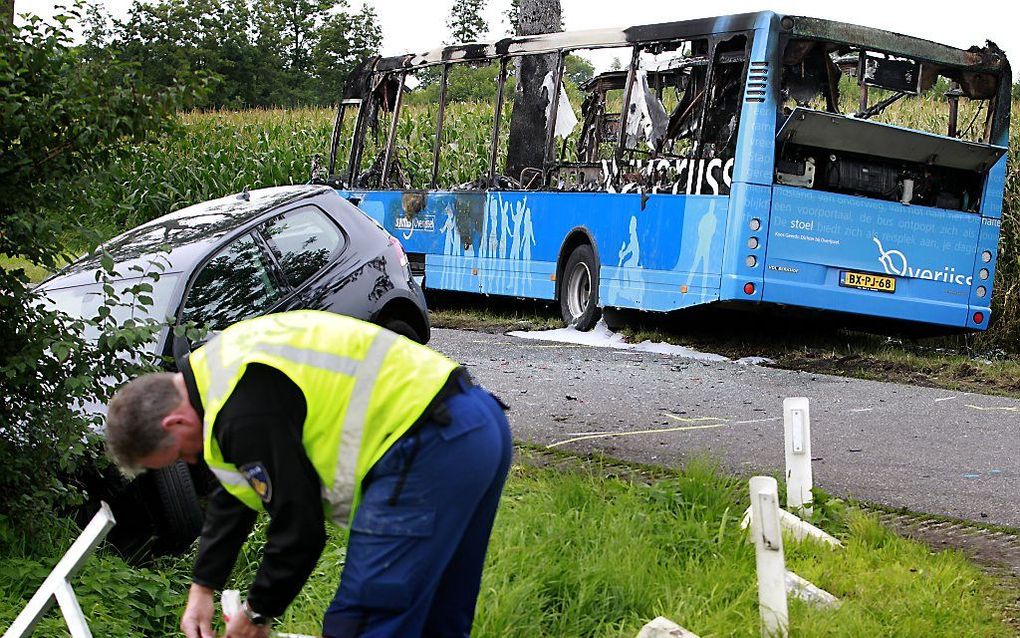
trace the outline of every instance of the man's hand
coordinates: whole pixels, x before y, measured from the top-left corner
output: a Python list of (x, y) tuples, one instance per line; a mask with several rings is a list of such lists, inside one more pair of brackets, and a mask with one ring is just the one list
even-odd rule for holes
[(190, 590), (187, 605), (181, 619), (180, 627), (186, 638), (216, 638), (212, 628), (212, 622), (214, 611), (213, 590), (207, 587), (193, 583)]
[(257, 626), (251, 623), (243, 612), (239, 610), (230, 620), (223, 638), (268, 638), (271, 628), (269, 625), (263, 626)]

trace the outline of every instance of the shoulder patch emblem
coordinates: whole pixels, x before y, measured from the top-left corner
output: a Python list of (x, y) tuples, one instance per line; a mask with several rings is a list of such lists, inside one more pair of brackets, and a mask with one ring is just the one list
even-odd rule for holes
[(252, 463), (241, 467), (240, 469), (246, 480), (262, 501), (264, 503), (269, 503), (272, 496), (272, 487), (270, 478), (267, 471), (261, 463)]

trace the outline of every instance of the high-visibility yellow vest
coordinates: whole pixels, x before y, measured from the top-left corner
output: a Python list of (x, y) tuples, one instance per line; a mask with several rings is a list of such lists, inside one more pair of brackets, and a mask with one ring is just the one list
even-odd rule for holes
[(380, 457), (418, 420), (458, 364), (432, 350), (370, 323), (332, 313), (305, 310), (263, 316), (233, 324), (190, 355), (190, 362), (203, 407), (204, 460), (227, 491), (253, 510), (264, 510), (257, 484), (224, 459), (213, 432), (217, 416), (251, 362), (270, 366), (286, 374), (301, 389), (308, 407), (302, 434), (302, 444), (320, 480), (327, 516), (342, 525), (358, 504), (361, 482)]

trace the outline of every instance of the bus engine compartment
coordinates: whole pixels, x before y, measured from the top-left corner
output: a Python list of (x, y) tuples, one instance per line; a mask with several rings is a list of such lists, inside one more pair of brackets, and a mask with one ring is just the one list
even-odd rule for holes
[(976, 144), (847, 117), (797, 108), (782, 126), (777, 137), (776, 182), (780, 184), (862, 196), (890, 201), (970, 212), (979, 212), (985, 175), (1007, 149), (997, 146)]
[[(782, 51), (783, 74), (779, 89), (774, 180), (777, 184), (979, 214), (987, 174), (1007, 150), (996, 143), (1008, 122), (1008, 86), (1004, 103), (998, 73), (1007, 62), (996, 44), (989, 42), (984, 48), (972, 47), (961, 60), (940, 60), (930, 52), (918, 50), (915, 56), (907, 55), (906, 46), (892, 39), (888, 52), (834, 41), (838, 36), (849, 39), (856, 34), (819, 32), (819, 39), (788, 38)], [(797, 32), (811, 31), (814, 25), (806, 18), (798, 18)], [(931, 108), (917, 108), (941, 100), (943, 106), (933, 118)]]

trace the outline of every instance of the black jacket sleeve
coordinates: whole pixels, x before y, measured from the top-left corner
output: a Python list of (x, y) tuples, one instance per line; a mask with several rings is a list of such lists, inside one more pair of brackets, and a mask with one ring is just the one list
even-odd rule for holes
[(192, 582), (217, 590), (222, 589), (226, 584), (238, 554), (249, 534), (257, 517), (257, 513), (244, 505), (219, 485), (208, 499), (200, 542), (192, 577)]
[[(249, 366), (236, 388), (218, 415), (214, 430), (225, 460), (233, 464), (243, 473), (259, 481), (262, 499), (270, 519), (262, 562), (249, 591), (248, 602), (257, 613), (279, 617), (299, 592), (316, 564), (326, 542), (325, 524), (320, 482), (301, 441), (307, 404), (300, 390), (284, 373), (270, 367), (254, 364)], [(223, 497), (215, 493), (203, 536), (196, 572), (211, 582), (218, 584), (216, 566), (228, 554), (231, 566), (252, 523), (242, 524), (250, 511), (223, 490)]]

